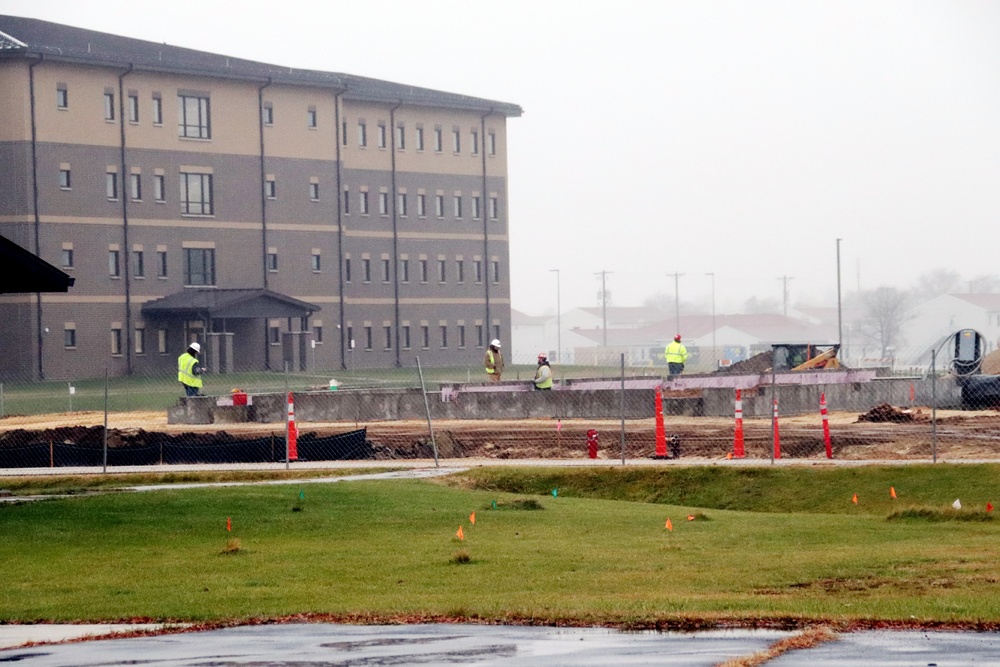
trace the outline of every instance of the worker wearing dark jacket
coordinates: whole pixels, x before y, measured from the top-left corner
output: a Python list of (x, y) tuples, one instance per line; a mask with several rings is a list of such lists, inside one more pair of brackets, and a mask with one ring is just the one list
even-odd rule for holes
[(203, 385), (203, 381), (201, 376), (203, 372), (198, 359), (200, 351), (200, 344), (196, 342), (192, 342), (184, 354), (179, 356), (178, 361), (178, 380), (184, 388), (186, 396), (194, 396), (201, 395), (201, 389)]
[(504, 361), (500, 349), (501, 345), (499, 339), (493, 339), (485, 354), (484, 360), (485, 370), (490, 381), (495, 382), (500, 382), (504, 366)]
[(665, 349), (665, 359), (668, 365), (669, 378), (682, 374), (688, 355), (686, 348), (681, 342), (681, 335), (677, 334), (674, 339)]

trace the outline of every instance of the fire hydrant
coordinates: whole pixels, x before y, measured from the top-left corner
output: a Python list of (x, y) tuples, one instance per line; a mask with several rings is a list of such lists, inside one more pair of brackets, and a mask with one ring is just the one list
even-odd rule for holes
[(589, 429), (587, 432), (587, 438), (588, 456), (592, 459), (596, 459), (598, 450), (598, 432), (594, 429)]

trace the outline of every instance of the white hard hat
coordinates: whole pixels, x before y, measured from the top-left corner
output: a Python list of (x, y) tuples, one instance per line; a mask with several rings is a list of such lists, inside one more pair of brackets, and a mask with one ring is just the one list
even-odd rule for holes
[(189, 346), (189, 347), (197, 352), (200, 352), (201, 348), (200, 344), (197, 342), (192, 342)]
[(500, 341), (497, 339), (493, 339), (490, 344), (491, 346), (499, 348), (501, 345)]

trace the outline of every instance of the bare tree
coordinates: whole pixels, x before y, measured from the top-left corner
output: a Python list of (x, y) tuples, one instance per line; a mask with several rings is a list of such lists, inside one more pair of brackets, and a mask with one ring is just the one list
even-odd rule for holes
[(890, 347), (897, 348), (902, 341), (902, 326), (913, 316), (908, 312), (909, 300), (907, 293), (896, 288), (883, 286), (865, 293), (862, 298), (863, 306), (863, 319), (861, 323), (862, 334), (868, 339), (877, 344), (883, 357), (889, 356), (888, 351)]
[(969, 281), (969, 293), (977, 293), (981, 294), (990, 293), (995, 293), (1000, 291), (1000, 277), (992, 274), (978, 276)]
[(959, 272), (940, 268), (921, 274), (918, 278), (913, 290), (915, 297), (922, 302), (945, 294), (958, 292), (962, 281)]

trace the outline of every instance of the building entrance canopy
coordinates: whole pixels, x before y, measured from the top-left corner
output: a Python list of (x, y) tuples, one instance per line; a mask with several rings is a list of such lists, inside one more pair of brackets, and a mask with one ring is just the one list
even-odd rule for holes
[(267, 318), (295, 318), (308, 317), (322, 307), (265, 289), (200, 289), (187, 289), (143, 304), (142, 312), (145, 317), (183, 317), (189, 319), (244, 319)]

